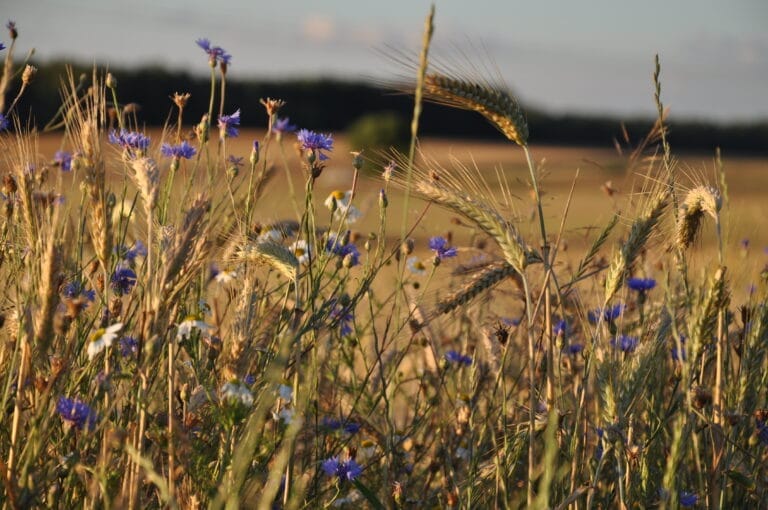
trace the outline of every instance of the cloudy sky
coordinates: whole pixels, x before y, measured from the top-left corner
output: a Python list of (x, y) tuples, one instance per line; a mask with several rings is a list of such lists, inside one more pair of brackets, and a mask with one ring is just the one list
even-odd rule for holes
[[(674, 116), (725, 121), (768, 120), (768, 0), (656, 0), (632, 1), (610, 0), (544, 0), (540, 2), (511, 0), (437, 0), (434, 44), (435, 52), (449, 57), (453, 48), (484, 48), (468, 52), (496, 66), (505, 80), (524, 101), (553, 112), (608, 113), (625, 117), (654, 114), (652, 76), (654, 54), (661, 54), (664, 101)], [(193, 41), (204, 36), (234, 55), (230, 77), (334, 76), (353, 79), (384, 78), (402, 70), (380, 55), (382, 48), (392, 47), (405, 51), (418, 51), (424, 19), (430, 3), (425, 0), (286, 0), (278, 1), (248, 0), (130, 0), (4, 0), (0, 17), (16, 20), (20, 34), (18, 45), (21, 52), (35, 47), (38, 62), (56, 58), (120, 66), (152, 63), (206, 74), (206, 57)], [(0, 30), (0, 40), (8, 44), (8, 36)]]

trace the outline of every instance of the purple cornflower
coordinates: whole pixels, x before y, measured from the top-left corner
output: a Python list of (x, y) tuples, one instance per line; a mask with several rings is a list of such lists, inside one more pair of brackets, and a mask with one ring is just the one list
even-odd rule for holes
[(610, 342), (613, 347), (619, 349), (623, 352), (627, 353), (631, 353), (635, 351), (637, 347), (638, 343), (638, 338), (622, 334), (620, 336), (613, 338)]
[(686, 508), (690, 508), (695, 506), (698, 502), (698, 496), (694, 493), (685, 491), (681, 491), (679, 495), (679, 502), (681, 507)]
[(764, 444), (768, 445), (768, 425), (765, 421), (761, 420), (757, 420), (757, 434), (760, 441)]
[(429, 248), (435, 252), (436, 256), (440, 259), (454, 257), (457, 255), (457, 251), (455, 247), (448, 247), (448, 242), (443, 236), (437, 236), (430, 238), (429, 243)]
[(208, 54), (210, 63), (213, 68), (217, 62), (227, 65), (231, 62), (231, 55), (227, 53), (224, 49), (218, 46), (212, 46), (210, 42), (207, 38), (201, 38), (196, 41), (196, 44)]
[(230, 155), (227, 160), (227, 161), (230, 165), (235, 167), (238, 168), (244, 165), (244, 157), (237, 157), (233, 155)]
[(150, 138), (141, 133), (128, 131), (121, 129), (119, 133), (115, 130), (113, 130), (109, 133), (108, 138), (109, 142), (122, 147), (127, 150), (133, 150), (144, 151), (150, 146)]
[(161, 154), (166, 157), (178, 159), (191, 159), (196, 153), (196, 149), (185, 140), (181, 144), (177, 145), (163, 144), (161, 147)]
[(322, 462), (322, 468), (326, 475), (330, 477), (337, 477), (341, 481), (353, 481), (362, 473), (362, 467), (356, 463), (356, 461), (352, 459), (345, 461), (340, 461), (337, 455)]
[(58, 401), (56, 406), (56, 410), (64, 421), (78, 429), (82, 429), (85, 427), (89, 430), (95, 428), (97, 417), (95, 412), (84, 402), (78, 399), (71, 399), (61, 396)]
[(62, 293), (65, 298), (74, 299), (80, 296), (84, 297), (90, 301), (94, 301), (96, 296), (95, 290), (86, 290), (84, 285), (82, 282), (74, 281), (65, 285), (62, 291)]
[[(0, 114), (0, 131), (3, 131), (7, 129), (9, 125), (9, 120), (6, 116), (1, 113)], [(0, 46), (2, 46), (2, 43), (0, 43)]]
[(596, 309), (588, 312), (588, 319), (591, 323), (596, 324), (601, 316), (608, 322), (612, 322), (616, 320), (622, 313), (624, 309), (624, 305), (618, 304), (610, 308), (604, 309)]
[(123, 295), (128, 294), (136, 283), (136, 273), (128, 267), (124, 267), (118, 266), (111, 278), (111, 286), (118, 295)]
[(670, 351), (673, 361), (679, 361), (681, 358), (684, 362), (687, 359), (686, 356), (685, 344), (686, 338), (685, 336), (681, 336), (680, 339), (681, 348), (681, 352), (679, 354), (677, 346), (674, 341), (672, 343), (673, 345)]
[(62, 171), (70, 171), (72, 162), (72, 154), (65, 151), (57, 151), (54, 155), (53, 160), (56, 165), (60, 167)]
[(350, 264), (350, 268), (360, 263), (359, 260), (360, 253), (354, 244), (350, 243), (342, 245), (340, 240), (333, 236), (331, 236), (326, 244), (326, 251), (335, 254), (343, 259), (349, 256)]
[(133, 264), (137, 256), (146, 257), (147, 255), (147, 249), (143, 242), (139, 240), (136, 240), (131, 248), (122, 245), (115, 248), (115, 252), (125, 261)]
[(284, 118), (277, 118), (273, 124), (272, 131), (280, 135), (287, 133), (294, 132), (298, 126), (290, 124), (289, 117)]
[(656, 281), (651, 278), (629, 278), (627, 281), (627, 286), (632, 290), (639, 292), (644, 292), (648, 291), (652, 289), (656, 286)]
[(230, 115), (220, 115), (218, 118), (218, 125), (220, 132), (220, 138), (237, 137), (239, 133), (236, 127), (240, 125), (240, 108)]
[(596, 428), (597, 440), (597, 445), (595, 453), (595, 456), (598, 461), (601, 460), (604, 453), (603, 441), (604, 433), (604, 429), (599, 427)]
[(463, 355), (458, 352), (454, 350), (450, 350), (443, 355), (448, 362), (460, 365), (464, 365), (468, 366), (472, 364), (472, 357), (467, 355)]
[(310, 151), (321, 161), (327, 160), (328, 156), (323, 153), (322, 150), (333, 151), (333, 139), (331, 134), (323, 134), (317, 133), (304, 129), (298, 131), (297, 136), (298, 140), (301, 144), (302, 149)]
[(579, 343), (573, 343), (565, 347), (564, 351), (569, 354), (571, 355), (575, 355), (582, 352), (584, 348), (584, 345)]
[(339, 326), (339, 332), (342, 337), (350, 336), (354, 332), (352, 325), (355, 316), (349, 308), (340, 304), (335, 300), (333, 300), (333, 307), (329, 316), (332, 322)]
[(126, 357), (134, 357), (138, 355), (138, 341), (133, 337), (129, 336), (125, 336), (119, 340), (119, 347), (121, 356)]

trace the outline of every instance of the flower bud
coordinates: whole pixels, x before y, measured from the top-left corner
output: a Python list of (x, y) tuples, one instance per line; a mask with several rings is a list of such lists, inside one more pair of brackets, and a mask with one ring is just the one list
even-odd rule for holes
[(106, 84), (107, 88), (112, 89), (116, 89), (117, 85), (117, 81), (113, 74), (111, 73), (107, 73), (106, 80)]
[(354, 156), (353, 157), (352, 165), (356, 170), (360, 171), (362, 167), (364, 162), (362, 156), (361, 157), (362, 151), (355, 151), (350, 153)]
[(260, 155), (260, 147), (259, 143), (256, 139), (253, 143), (253, 147), (250, 156), (249, 161), (251, 165), (255, 165), (258, 163)]
[(381, 210), (386, 209), (388, 206), (388, 199), (386, 193), (384, 189), (380, 189), (379, 194), (379, 206)]
[(22, 85), (28, 85), (31, 81), (34, 76), (37, 72), (37, 68), (31, 65), (26, 65), (26, 66), (22, 74)]

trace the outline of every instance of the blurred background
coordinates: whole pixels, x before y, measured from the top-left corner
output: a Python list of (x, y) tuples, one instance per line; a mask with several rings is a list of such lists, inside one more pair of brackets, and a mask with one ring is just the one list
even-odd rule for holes
[[(434, 55), (453, 62), (462, 60), (457, 50), (496, 69), (528, 110), (533, 142), (607, 144), (619, 134), (621, 121), (638, 133), (645, 129), (656, 113), (651, 78), (655, 53), (661, 56), (664, 105), (668, 106), (677, 148), (711, 149), (715, 144), (735, 150), (768, 151), (768, 30), (768, 3), (763, 0), (694, 0), (622, 2), (612, 0), (527, 2), (436, 1)], [(15, 56), (18, 60), (35, 47), (31, 61), (41, 69), (40, 78), (57, 88), (65, 62), (87, 71), (94, 63), (108, 67), (119, 77), (121, 99), (142, 105), (142, 120), (150, 125), (163, 123), (172, 105), (167, 97), (175, 91), (191, 91), (201, 112), (206, 109), (209, 70), (205, 54), (194, 42), (204, 36), (233, 55), (228, 75), (231, 86), (227, 104), (242, 108), (244, 125), (263, 126), (264, 118), (252, 110), (260, 97), (270, 95), (288, 100), (287, 114), (304, 128), (343, 130), (367, 112), (395, 112), (408, 118), (410, 99), (382, 92), (380, 84), (407, 70), (388, 59), (399, 50), (415, 54), (420, 47), (423, 21), (431, 2), (420, 0), (365, 2), (340, 0), (267, 2), (232, 0), (216, 3), (199, 1), (5, 0), (1, 17), (16, 21), (19, 32)], [(495, 137), (483, 120), (443, 109), (430, 108), (425, 116), (424, 133), (445, 136)], [(42, 121), (60, 98), (47, 87), (40, 87), (25, 98), (37, 123)], [(0, 41), (10, 43), (6, 32)]]

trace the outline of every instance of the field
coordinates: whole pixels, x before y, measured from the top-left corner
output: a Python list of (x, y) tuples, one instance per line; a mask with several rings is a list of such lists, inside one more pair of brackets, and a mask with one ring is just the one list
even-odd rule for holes
[[(666, 143), (664, 122), (646, 139), (624, 140), (621, 148), (535, 146), (535, 130), (508, 92), (459, 73), (431, 71), (425, 60), (415, 70), (414, 96), (477, 112), (500, 130), (498, 143), (412, 138), (413, 155), (348, 146), (344, 137), (296, 129), (280, 116), (281, 100), (263, 98), (268, 131), (240, 130), (238, 108), (225, 103), (227, 52), (200, 39), (201, 59), (210, 65), (212, 93), (207, 117), (184, 118), (185, 96), (175, 94), (176, 115), (164, 129), (145, 129), (120, 101), (119, 79), (95, 69), (88, 88), (64, 85), (60, 130), (44, 133), (26, 127), (7, 108), (0, 118), (4, 207), (0, 227), (0, 280), (4, 282), (0, 337), (0, 463), (3, 508), (679, 508), (741, 508), (768, 504), (768, 267), (766, 160), (736, 155), (678, 154)], [(34, 71), (21, 72), (21, 96)]]

